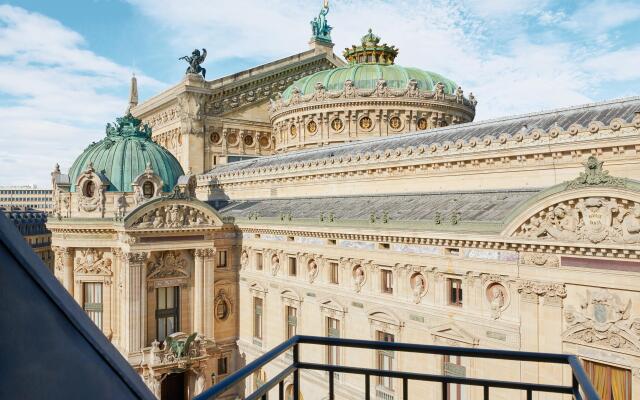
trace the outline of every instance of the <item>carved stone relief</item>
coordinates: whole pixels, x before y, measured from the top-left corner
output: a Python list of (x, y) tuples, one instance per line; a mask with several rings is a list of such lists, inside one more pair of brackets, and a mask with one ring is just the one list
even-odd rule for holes
[(210, 226), (214, 224), (211, 218), (201, 211), (189, 206), (172, 204), (155, 209), (146, 213), (132, 224), (132, 228), (150, 228), (154, 229), (169, 228), (196, 227), (199, 226)]
[(318, 275), (319, 271), (319, 267), (316, 261), (317, 260), (312, 259), (308, 261), (307, 266), (308, 275), (308, 279), (310, 283), (313, 283), (316, 278)]
[(220, 321), (225, 321), (229, 316), (232, 312), (233, 308), (233, 304), (231, 300), (227, 295), (225, 289), (219, 289), (217, 294), (214, 300), (215, 309), (215, 318)]
[(501, 314), (508, 307), (510, 298), (508, 289), (501, 283), (493, 282), (486, 287), (485, 294), (490, 307), (491, 311), (492, 318), (496, 319), (500, 318)]
[(562, 299), (566, 298), (567, 294), (565, 284), (559, 283), (536, 281), (525, 280), (518, 282), (517, 289), (525, 301), (537, 301), (539, 297), (544, 297), (545, 301), (545, 304), (552, 305), (562, 305)]
[(604, 290), (594, 291), (587, 291), (586, 297), (582, 298), (578, 308), (569, 305), (563, 314), (568, 327), (562, 335), (565, 340), (572, 342), (636, 353), (640, 353), (640, 318), (631, 318), (631, 300), (624, 301), (617, 295)]
[(150, 262), (148, 266), (147, 277), (149, 279), (181, 278), (185, 279), (189, 277), (188, 263), (181, 252), (177, 251), (166, 251), (157, 255), (154, 261)]
[(86, 274), (113, 275), (111, 270), (112, 262), (111, 258), (105, 256), (104, 252), (92, 248), (84, 250), (78, 250), (79, 255), (76, 259), (74, 271), (77, 273)]
[(553, 254), (543, 253), (522, 253), (519, 260), (520, 264), (541, 266), (548, 267), (559, 267), (560, 263), (559, 256)]
[(412, 290), (413, 299), (414, 303), (419, 304), (421, 300), (426, 294), (428, 289), (427, 285), (427, 281), (422, 273), (417, 272), (412, 275), (410, 279), (410, 283)]
[(273, 276), (276, 276), (279, 270), (280, 266), (280, 262), (279, 258), (277, 254), (273, 254), (271, 258), (271, 272)]
[(353, 267), (352, 273), (354, 289), (356, 292), (360, 292), (365, 282), (366, 278), (366, 276), (364, 268), (360, 265), (357, 265)]

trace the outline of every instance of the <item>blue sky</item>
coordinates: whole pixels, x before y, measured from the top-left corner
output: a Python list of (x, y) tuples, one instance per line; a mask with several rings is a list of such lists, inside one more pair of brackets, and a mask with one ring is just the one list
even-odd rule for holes
[[(124, 112), (127, 101), (128, 82), (133, 71), (138, 76), (141, 101), (182, 79), (185, 67), (177, 58), (196, 48), (208, 48), (208, 79), (221, 76), (305, 50), (310, 33), (308, 25), (323, 1), (305, 0), (25, 0), (0, 3), (0, 185), (36, 183), (48, 187), (50, 170), (57, 161), (66, 172), (76, 156), (91, 142), (102, 138), (105, 124)], [(332, 0), (329, 20), (332, 25), (336, 53), (358, 41), (370, 26), (385, 41), (400, 48), (397, 63), (438, 72), (460, 84), (467, 94), (472, 91), (479, 101), (477, 120), (622, 97), (640, 95), (640, 0), (569, 1), (565, 0)]]

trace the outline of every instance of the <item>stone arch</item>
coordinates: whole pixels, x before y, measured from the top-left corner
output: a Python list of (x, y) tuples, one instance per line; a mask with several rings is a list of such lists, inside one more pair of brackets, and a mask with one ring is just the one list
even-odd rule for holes
[(196, 199), (175, 199), (167, 197), (162, 197), (151, 200), (133, 209), (124, 219), (124, 227), (127, 229), (156, 229), (179, 228), (204, 228), (219, 227), (223, 225), (222, 219), (216, 210), (207, 204)]

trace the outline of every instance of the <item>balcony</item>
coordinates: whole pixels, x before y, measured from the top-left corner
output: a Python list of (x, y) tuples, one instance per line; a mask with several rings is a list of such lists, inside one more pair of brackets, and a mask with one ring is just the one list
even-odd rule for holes
[[(284, 382), (292, 374), (293, 381), (292, 400), (298, 400), (300, 391), (300, 371), (327, 371), (327, 398), (331, 400), (336, 399), (335, 386), (335, 373), (353, 374), (362, 377), (364, 384), (364, 399), (370, 400), (372, 396), (380, 400), (407, 400), (411, 397), (418, 398), (425, 398), (425, 393), (409, 393), (409, 382), (413, 381), (434, 382), (441, 387), (439, 391), (443, 400), (449, 399), (449, 388), (452, 383), (464, 387), (480, 387), (482, 395), (478, 399), (491, 400), (491, 388), (509, 389), (520, 391), (525, 394), (527, 400), (531, 400), (534, 393), (557, 393), (569, 395), (576, 400), (600, 400), (577, 357), (573, 355), (453, 347), (359, 340), (324, 337), (304, 336), (295, 336), (271, 350), (196, 397), (197, 400), (214, 400), (222, 397), (225, 392), (243, 384), (246, 378), (285, 353), (292, 350), (293, 357), (289, 365), (274, 377), (265, 382), (252, 393), (245, 396), (247, 400), (261, 399), (266, 400), (273, 389), (279, 400), (285, 400)], [(461, 377), (451, 373), (441, 374), (431, 374), (322, 364), (306, 362), (300, 359), (300, 348), (302, 344), (367, 349), (378, 351), (439, 355), (453, 357), (466, 357), (472, 359), (492, 359), (567, 365), (571, 369), (572, 385), (569, 386)], [(399, 394), (379, 385), (372, 391), (372, 376), (379, 381), (384, 377), (402, 381), (402, 389)]]

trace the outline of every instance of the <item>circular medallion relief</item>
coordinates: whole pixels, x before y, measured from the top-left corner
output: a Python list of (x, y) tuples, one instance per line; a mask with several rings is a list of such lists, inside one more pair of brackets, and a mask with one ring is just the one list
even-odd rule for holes
[(418, 120), (417, 127), (419, 130), (426, 130), (428, 126), (428, 124), (427, 119), (423, 118), (421, 118)]
[(365, 272), (364, 268), (360, 265), (356, 265), (353, 269), (352, 272), (354, 288), (358, 293), (364, 284), (366, 276), (365, 277)]
[(295, 125), (291, 125), (290, 130), (290, 134), (293, 138), (294, 137), (297, 135), (297, 127)]
[(254, 139), (252, 135), (246, 135), (243, 140), (245, 145), (250, 146), (252, 146), (254, 142)]
[(308, 275), (310, 283), (313, 283), (318, 274), (319, 269), (318, 265), (315, 260), (311, 259), (308, 263)]
[(342, 130), (344, 126), (344, 125), (341, 119), (340, 118), (336, 118), (331, 121), (331, 128), (336, 132), (338, 132)]
[(307, 131), (312, 134), (316, 133), (317, 131), (317, 124), (316, 122), (312, 120), (313, 121), (308, 122), (307, 127)]
[(410, 282), (414, 301), (416, 304), (420, 302), (422, 297), (426, 294), (427, 290), (427, 282), (423, 274), (419, 273), (416, 273), (412, 275)]
[(210, 134), (210, 139), (211, 143), (212, 143), (216, 144), (220, 142), (220, 135), (218, 132), (214, 132)]
[(389, 120), (389, 124), (391, 128), (395, 130), (399, 130), (401, 128), (402, 124), (401, 120), (399, 117), (395, 116)]
[(359, 122), (359, 125), (362, 129), (367, 130), (371, 129), (373, 125), (373, 123), (370, 117), (366, 116), (364, 117), (362, 117)]
[(228, 137), (228, 143), (232, 145), (236, 145), (238, 141), (238, 135), (235, 133), (230, 133)]
[(223, 321), (227, 319), (229, 315), (229, 309), (230, 309), (229, 305), (226, 301), (221, 299), (216, 303), (215, 310), (215, 316), (217, 320)]
[(268, 147), (269, 143), (269, 138), (266, 136), (261, 136), (259, 140), (259, 143), (261, 147)]
[(488, 285), (486, 289), (486, 297), (491, 309), (492, 315), (495, 319), (499, 318), (501, 313), (507, 308), (509, 300), (509, 296), (508, 291), (506, 287), (499, 283), (493, 283)]

